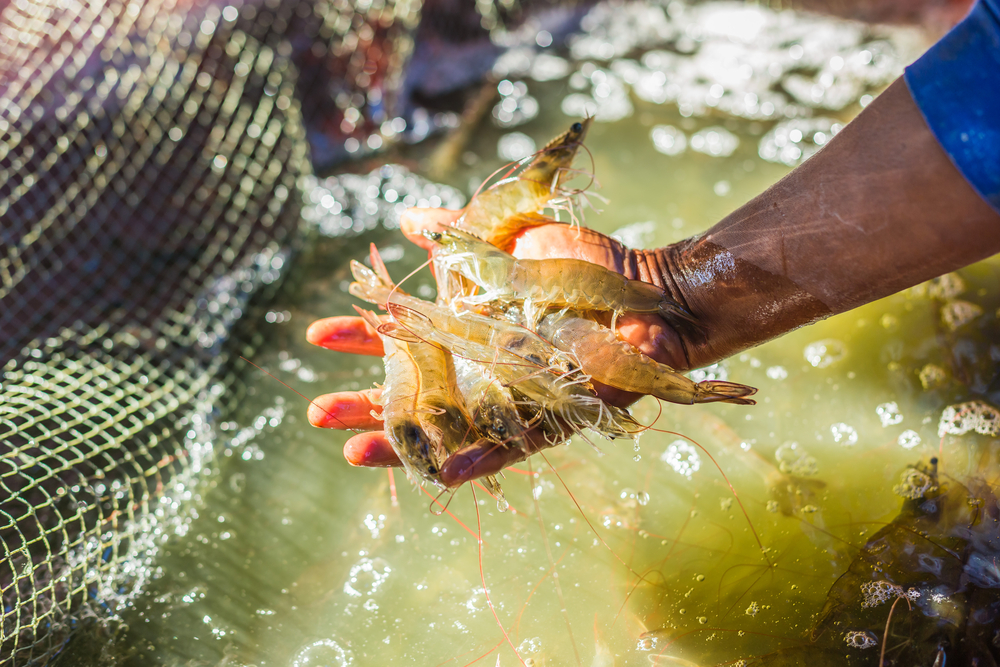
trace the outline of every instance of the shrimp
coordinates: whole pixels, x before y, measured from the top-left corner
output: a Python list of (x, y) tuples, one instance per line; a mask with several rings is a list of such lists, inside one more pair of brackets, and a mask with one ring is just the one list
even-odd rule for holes
[(524, 170), (516, 176), (502, 180), (472, 199), (457, 222), (458, 226), (501, 247), (506, 247), (514, 235), (521, 229), (546, 223), (549, 219), (531, 214), (549, 205), (556, 205), (555, 200), (561, 196), (560, 187), (591, 123), (591, 118), (574, 123), (569, 130), (553, 140), (537, 153)]
[(505, 445), (515, 444), (527, 454), (527, 444), (523, 436), (526, 426), (521, 418), (514, 398), (509, 388), (503, 386), (485, 365), (460, 357), (453, 357), (453, 361), (457, 386), (468, 407), (474, 424), (479, 432), (494, 443)]
[(756, 404), (753, 400), (745, 397), (755, 393), (756, 389), (745, 385), (722, 381), (705, 381), (696, 383), (666, 365), (659, 363), (618, 338), (614, 331), (592, 320), (586, 319), (571, 311), (563, 311), (545, 316), (540, 322), (538, 332), (558, 348), (573, 355), (580, 363), (580, 368), (598, 382), (627, 391), (651, 395), (669, 402), (683, 404), (726, 402), (747, 405)]
[[(380, 399), (382, 407), (382, 418), (387, 439), (402, 463), (409, 477), (416, 483), (426, 479), (439, 486), (438, 476), (443, 458), (436, 450), (433, 439), (429, 436), (418, 416), (425, 411), (421, 406), (422, 396), (420, 389), (420, 371), (414, 358), (410, 353), (408, 345), (383, 335), (385, 381)], [(360, 314), (374, 327), (380, 323), (374, 313), (358, 309)]]
[(424, 231), (425, 236), (447, 251), (435, 258), (442, 269), (457, 271), (484, 289), (484, 294), (459, 299), (470, 304), (485, 303), (496, 300), (523, 301), (525, 314), (530, 328), (535, 328), (545, 309), (551, 307), (568, 307), (581, 310), (613, 311), (615, 320), (624, 312), (657, 313), (670, 323), (680, 328), (689, 327), (694, 323), (693, 317), (661, 288), (653, 284), (627, 278), (616, 272), (594, 263), (573, 259), (519, 259), (459, 229), (450, 228), (443, 232)]
[(468, 339), (492, 351), (481, 361), (488, 364), (493, 357), (492, 350), (498, 350), (517, 358), (519, 365), (533, 365), (537, 367), (551, 367), (563, 372), (569, 371), (573, 361), (547, 341), (526, 329), (471, 312), (455, 313), (450, 309), (408, 295), (358, 262), (352, 260), (351, 269), (356, 281), (349, 286), (350, 293), (359, 298), (388, 308), (390, 303), (419, 313), (428, 319), (434, 329), (447, 332), (453, 337)]
[[(469, 313), (458, 316), (443, 308), (431, 306), (438, 317), (430, 316), (392, 301), (388, 309), (403, 331), (396, 327), (394, 335), (413, 335), (418, 339), (436, 342), (462, 356), (491, 366), (492, 372), (517, 395), (523, 395), (531, 405), (538, 404), (541, 408), (528, 422), (529, 427), (541, 421), (545, 423), (543, 430), (554, 441), (564, 441), (576, 430), (587, 427), (611, 439), (633, 437), (643, 429), (626, 411), (606, 404), (589, 389), (589, 377), (572, 368), (566, 372), (544, 361), (548, 357), (531, 352), (544, 344), (552, 348), (552, 357), (563, 354), (535, 334), (514, 325)], [(458, 324), (457, 331), (448, 331), (440, 323)], [(476, 326), (460, 326), (467, 320), (476, 320)], [(382, 331), (391, 331), (383, 325)]]
[[(422, 477), (440, 485), (437, 476), (446, 458), (461, 449), (472, 433), (478, 434), (469, 416), (463, 397), (457, 390), (458, 384), (451, 354), (437, 346), (415, 342), (408, 343), (383, 336), (384, 345), (391, 340), (394, 347), (406, 352), (416, 369), (415, 382), (410, 385), (417, 394), (415, 404), (410, 408), (431, 447), (423, 449), (430, 458), (430, 464), (420, 471)], [(372, 261), (381, 276), (356, 262), (352, 262), (352, 269), (358, 282), (352, 285), (352, 293), (361, 298), (384, 305), (391, 296), (409, 302), (421, 302), (399, 290), (392, 283), (373, 244), (372, 249)], [(486, 479), (495, 495), (502, 498), (504, 493), (496, 479), (491, 476)], [(369, 312), (365, 319), (377, 329), (382, 323)], [(406, 461), (389, 436), (390, 441), (401, 460)], [(387, 362), (386, 367), (387, 387), (389, 384), (389, 366)]]

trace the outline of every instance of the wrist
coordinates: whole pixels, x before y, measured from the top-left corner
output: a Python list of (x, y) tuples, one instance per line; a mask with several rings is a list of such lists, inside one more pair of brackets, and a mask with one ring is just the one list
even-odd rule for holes
[(785, 276), (769, 272), (733, 254), (715, 240), (710, 233), (662, 248), (640, 252), (643, 256), (636, 262), (651, 274), (649, 281), (662, 287), (695, 318), (697, 328), (677, 332), (686, 355), (689, 369), (709, 365), (807, 324), (823, 319), (833, 313), (829, 308)]

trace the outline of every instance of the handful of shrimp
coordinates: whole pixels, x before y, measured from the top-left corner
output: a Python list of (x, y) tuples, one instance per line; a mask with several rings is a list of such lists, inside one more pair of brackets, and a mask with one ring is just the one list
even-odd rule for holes
[[(393, 283), (373, 245), (370, 253), (373, 270), (353, 261), (350, 293), (388, 312), (387, 321), (360, 310), (384, 339), (386, 380), (381, 399), (385, 434), (413, 482), (444, 486), (439, 475), (445, 457), (474, 442), (529, 451), (529, 433), (556, 445), (587, 428), (609, 439), (636, 437), (643, 429), (626, 410), (606, 403), (597, 396), (591, 381), (681, 404), (720, 402), (752, 405), (755, 388), (719, 380), (696, 382), (647, 356), (616, 335), (616, 319), (624, 313), (656, 313), (674, 327), (698, 327), (693, 317), (662, 289), (579, 259), (518, 260), (503, 250), (521, 229), (555, 221), (539, 213), (544, 208), (569, 210), (573, 216), (574, 196), (562, 187), (591, 120), (585, 120), (550, 142), (540, 153), (524, 161), (517, 175), (502, 180), (473, 198), (454, 227), (424, 234), (433, 242), (438, 298), (434, 303), (408, 295)], [(499, 483), (492, 477), (486, 480), (501, 499)], [(609, 312), (612, 326), (603, 325)]]

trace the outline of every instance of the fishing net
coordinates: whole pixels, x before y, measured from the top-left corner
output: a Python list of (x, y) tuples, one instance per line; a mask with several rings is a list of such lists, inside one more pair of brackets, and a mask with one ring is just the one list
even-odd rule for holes
[(144, 588), (159, 544), (183, 529), (218, 443), (211, 419), (242, 396), (233, 358), (251, 352), (260, 337), (251, 314), (268, 300), (303, 230), (300, 190), (314, 163), (335, 163), (347, 148), (363, 154), (372, 131), (392, 132), (391, 99), (416, 19), (417, 3), (406, 0), (283, 0), (233, 4), (158, 0), (0, 2), (0, 488), (0, 666), (41, 662), (58, 649), (75, 626), (89, 618), (111, 616)]

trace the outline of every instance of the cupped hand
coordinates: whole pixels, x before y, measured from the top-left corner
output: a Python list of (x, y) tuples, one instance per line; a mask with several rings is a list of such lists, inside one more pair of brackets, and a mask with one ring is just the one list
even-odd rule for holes
[[(612, 238), (594, 231), (557, 223), (522, 230), (506, 249), (518, 258), (548, 259), (565, 258), (581, 259), (605, 266), (634, 279), (657, 281), (657, 267), (647, 265), (648, 255), (627, 248)], [(344, 454), (351, 465), (371, 467), (401, 466), (381, 427), (383, 422), (375, 416), (382, 411), (378, 404), (379, 388), (357, 392), (338, 392), (317, 397), (309, 409), (308, 418), (315, 427), (361, 430), (345, 443)], [(627, 314), (617, 319), (618, 336), (654, 359), (680, 370), (688, 370), (688, 364), (680, 338), (658, 315)], [(376, 356), (383, 355), (382, 341), (376, 331), (359, 317), (341, 316), (318, 320), (309, 327), (306, 338), (313, 344), (335, 351)], [(472, 444), (450, 456), (441, 470), (442, 483), (455, 487), (468, 480), (496, 473), (527, 456), (520, 449)], [(456, 222), (462, 212), (442, 209), (410, 209), (402, 215), (401, 227), (408, 240), (429, 251), (433, 243), (420, 233), (425, 230), (435, 231)], [(598, 396), (612, 405), (625, 406), (637, 400), (638, 395), (594, 383)], [(530, 431), (527, 436), (531, 453), (549, 446), (539, 435)]]

